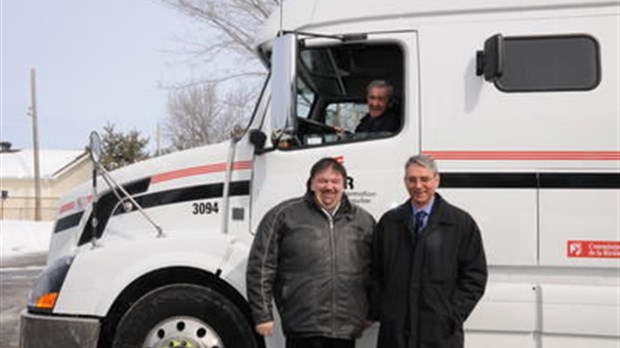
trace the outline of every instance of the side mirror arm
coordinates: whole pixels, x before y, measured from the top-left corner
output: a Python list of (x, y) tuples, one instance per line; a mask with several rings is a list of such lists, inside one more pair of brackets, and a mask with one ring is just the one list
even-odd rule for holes
[(476, 52), (476, 75), (479, 76), (484, 75), (485, 81), (494, 82), (503, 76), (504, 68), (504, 61), (505, 57), (504, 46), (504, 37), (500, 34), (496, 34), (486, 40), (484, 44), (484, 49)]
[(265, 144), (267, 139), (267, 137), (261, 130), (257, 129), (252, 129), (249, 133), (249, 139), (250, 143), (254, 145), (254, 151), (255, 155), (261, 155), (261, 154), (275, 150), (273, 147), (269, 148), (265, 148)]

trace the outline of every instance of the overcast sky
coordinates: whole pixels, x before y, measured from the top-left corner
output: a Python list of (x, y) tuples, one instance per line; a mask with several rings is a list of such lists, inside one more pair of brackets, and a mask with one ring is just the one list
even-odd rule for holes
[(201, 68), (194, 62), (194, 69), (188, 63), (188, 56), (181, 54), (187, 47), (185, 40), (191, 41), (198, 37), (198, 27), (187, 18), (166, 7), (156, 0), (107, 0), (103, 1), (65, 0), (44, 1), (38, 0), (1, 0), (1, 140), (13, 143), (13, 148), (32, 148), (31, 118), (27, 116), (30, 99), (30, 68), (36, 69), (38, 117), (40, 148), (81, 150), (86, 144), (90, 130), (101, 130), (107, 121), (115, 124), (118, 130), (127, 131), (134, 129), (151, 138), (150, 147), (154, 147), (157, 124), (164, 119), (168, 92), (163, 86), (188, 80), (201, 74)]

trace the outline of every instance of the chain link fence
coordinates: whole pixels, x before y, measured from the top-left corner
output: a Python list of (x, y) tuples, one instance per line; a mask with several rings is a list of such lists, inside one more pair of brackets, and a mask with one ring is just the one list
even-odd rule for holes
[[(33, 197), (8, 196), (8, 197), (3, 196), (0, 205), (0, 219), (5, 220), (34, 220), (35, 216), (35, 198)], [(54, 220), (57, 214), (58, 197), (41, 197), (41, 220)]]

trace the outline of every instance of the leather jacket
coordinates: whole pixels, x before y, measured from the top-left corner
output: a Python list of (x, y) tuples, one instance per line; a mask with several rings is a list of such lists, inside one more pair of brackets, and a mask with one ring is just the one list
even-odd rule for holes
[(305, 196), (285, 201), (270, 210), (261, 221), (252, 246), (247, 267), (247, 294), (255, 324), (273, 321), (272, 299), (274, 299), (282, 320), (284, 335), (291, 337), (302, 337), (317, 336), (347, 339), (358, 337), (364, 329), (364, 322), (368, 314), (368, 295), (370, 279), (371, 245), (375, 221), (369, 213), (348, 201), (345, 194), (337, 211), (331, 216), (318, 205), (312, 192), (308, 192)]

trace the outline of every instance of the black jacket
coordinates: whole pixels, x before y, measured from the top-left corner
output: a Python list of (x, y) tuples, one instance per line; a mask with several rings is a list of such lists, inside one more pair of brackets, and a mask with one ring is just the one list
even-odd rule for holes
[(272, 298), (276, 302), (282, 321), (283, 330), (286, 336), (295, 337), (317, 336), (347, 339), (359, 336), (364, 328), (364, 321), (368, 316), (368, 294), (370, 279), (371, 245), (375, 222), (372, 216), (361, 208), (350, 203), (345, 196), (332, 220), (317, 204), (311, 192), (304, 197), (288, 200), (271, 209), (261, 221), (252, 246), (247, 267), (247, 294), (255, 323), (261, 323), (273, 320), (272, 309)]
[(371, 117), (370, 114), (366, 114), (360, 121), (358, 125), (355, 130), (355, 133), (371, 132), (374, 133), (380, 132), (393, 133), (397, 132), (400, 128), (400, 119), (393, 111), (388, 109), (382, 115), (375, 117)]
[(373, 261), (372, 272), (373, 286), (372, 315), (381, 322), (378, 344), (379, 348), (455, 348), (463, 346), (463, 324), (483, 294), (487, 279), (487, 266), (480, 232), (475, 222), (468, 213), (448, 203), (437, 194), (429, 220), (419, 237), (415, 237), (410, 201), (384, 214), (377, 226), (373, 242)]

